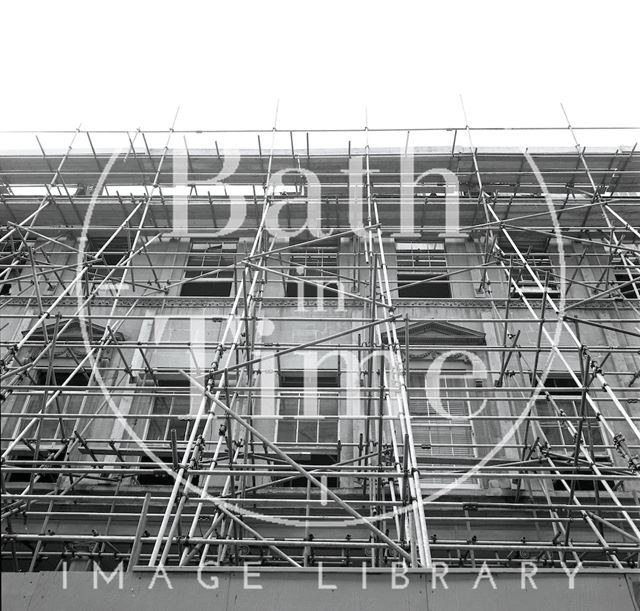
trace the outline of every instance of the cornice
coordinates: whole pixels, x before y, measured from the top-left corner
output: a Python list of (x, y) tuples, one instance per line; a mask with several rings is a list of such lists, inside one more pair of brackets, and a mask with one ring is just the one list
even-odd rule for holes
[[(155, 297), (119, 297), (118, 301), (120, 306), (129, 308), (136, 303), (139, 307), (192, 308), (210, 307), (229, 308), (233, 305), (233, 298), (222, 298), (161, 296)], [(479, 298), (448, 299), (403, 299), (394, 301), (393, 305), (396, 310), (405, 310), (411, 308), (444, 308), (491, 309), (492, 302), (497, 307), (502, 308), (506, 307), (507, 299), (495, 299), (491, 301)], [(323, 310), (318, 310), (318, 299), (306, 299), (301, 302), (306, 311), (327, 311), (340, 312), (342, 307), (351, 309), (364, 307), (366, 302), (356, 299), (346, 299), (342, 301), (335, 299), (324, 299)], [(593, 310), (609, 310), (636, 311), (631, 306), (622, 301), (593, 301), (580, 306), (576, 311)], [(262, 297), (257, 300), (265, 307), (279, 307), (296, 308), (300, 303), (297, 298), (271, 297)], [(10, 297), (0, 300), (0, 304), (3, 308), (37, 306), (37, 301), (35, 297)], [(91, 307), (112, 307), (116, 298), (101, 296), (93, 299), (90, 303)], [(77, 307), (78, 301), (74, 296), (60, 300), (59, 307)], [(511, 310), (527, 309), (524, 303), (512, 299), (509, 306)], [(42, 306), (47, 307), (53, 304), (56, 298), (57, 297), (42, 297)], [(528, 300), (535, 309), (539, 309), (542, 300)], [(579, 302), (581, 300), (567, 300), (566, 305)]]

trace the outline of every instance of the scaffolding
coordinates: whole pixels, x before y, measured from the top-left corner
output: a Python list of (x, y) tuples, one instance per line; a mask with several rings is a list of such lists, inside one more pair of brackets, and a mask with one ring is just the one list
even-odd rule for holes
[[(545, 567), (635, 568), (640, 562), (639, 492), (640, 462), (640, 159), (635, 146), (588, 150), (576, 138), (589, 129), (570, 126), (544, 129), (544, 134), (567, 139), (566, 149), (477, 148), (475, 138), (505, 131), (468, 127), (414, 130), (257, 131), (61, 132), (36, 136), (39, 153), (0, 151), (0, 211), (6, 230), (0, 240), (2, 392), (2, 559), (5, 570), (29, 571), (102, 566), (202, 568), (256, 562), (285, 570), (316, 565), (431, 568), (435, 565), (510, 567), (529, 560)], [(434, 410), (430, 385), (418, 376), (445, 352), (462, 368), (483, 362), (484, 374), (446, 389), (446, 410)], [(459, 217), (452, 230), (444, 171), (456, 176)], [(197, 333), (154, 336), (163, 319), (195, 325)], [(71, 137), (66, 150), (44, 152), (43, 136)], [(314, 355), (315, 381), (299, 380), (305, 355)], [(300, 230), (312, 205), (321, 231)], [(230, 231), (234, 206), (244, 212), (243, 223)], [(408, 205), (402, 186), (408, 175), (413, 189)], [(635, 128), (620, 128), (615, 136), (638, 137)], [(188, 202), (180, 227), (176, 202)], [(187, 170), (185, 184), (175, 184), (182, 163)], [(314, 193), (310, 173), (319, 178), (321, 196)], [(272, 230), (274, 217), (285, 225), (281, 234)], [(512, 129), (524, 140), (536, 130)], [(312, 412), (299, 406), (311, 395)]]

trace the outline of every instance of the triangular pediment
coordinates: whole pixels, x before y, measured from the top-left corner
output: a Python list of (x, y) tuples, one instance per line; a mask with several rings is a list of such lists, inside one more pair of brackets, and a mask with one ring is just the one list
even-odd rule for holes
[[(58, 342), (71, 341), (83, 341), (83, 336), (79, 321), (75, 320), (58, 336)], [(106, 327), (94, 323), (86, 322), (86, 328), (88, 336), (97, 339), (102, 338), (105, 331)], [(30, 337), (31, 341), (45, 341), (45, 336), (41, 325)], [(50, 340), (53, 336), (56, 328), (56, 321), (45, 324), (47, 336)], [(124, 337), (122, 333), (118, 332), (112, 333), (118, 341), (123, 341)], [(58, 328), (64, 327), (64, 323), (58, 323)], [(23, 334), (28, 333), (23, 330)]]
[(403, 345), (406, 341), (405, 336), (407, 330), (409, 334), (409, 344), (426, 344), (435, 346), (478, 345), (486, 345), (486, 338), (484, 333), (459, 325), (444, 321), (437, 321), (436, 320), (409, 324), (407, 328), (401, 324), (397, 325), (397, 333), (399, 341)]

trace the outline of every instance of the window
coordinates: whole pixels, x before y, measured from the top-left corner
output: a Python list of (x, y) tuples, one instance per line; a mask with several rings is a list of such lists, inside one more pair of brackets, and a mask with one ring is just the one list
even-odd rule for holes
[[(65, 386), (69, 391), (62, 389), (62, 393), (47, 408), (46, 412), (48, 417), (41, 420), (39, 436), (42, 444), (46, 445), (57, 442), (64, 438), (73, 437), (73, 432), (77, 418), (63, 418), (65, 414), (80, 414), (85, 395), (77, 392), (78, 387), (86, 387), (89, 383), (89, 376), (82, 370), (73, 375), (71, 379)], [(47, 370), (41, 369), (35, 372), (33, 381), (37, 386), (44, 387), (51, 386), (46, 397), (46, 401), (50, 400), (53, 394), (67, 379), (73, 370), (53, 369), (47, 385)], [(42, 392), (26, 397), (19, 410), (23, 417), (18, 422), (14, 434), (17, 435), (31, 420), (30, 414), (34, 414), (40, 411), (44, 404), (45, 396)], [(36, 429), (32, 428), (28, 438), (35, 437)], [(60, 418), (50, 417), (60, 414)], [(69, 393), (76, 390), (75, 394)]]
[[(51, 372), (45, 361), (19, 375), (17, 382), (18, 388), (7, 391), (7, 417), (2, 417), (2, 433), (4, 437), (15, 437), (47, 403), (46, 414), (41, 420), (40, 430), (41, 446), (58, 445), (63, 438), (74, 438), (73, 432), (79, 425), (78, 418), (93, 401), (87, 391), (90, 381), (90, 372), (87, 368), (76, 370), (78, 363), (84, 358), (83, 337), (79, 321), (73, 320), (57, 338)], [(29, 362), (42, 352), (46, 344), (45, 337), (51, 339), (58, 324), (51, 322), (38, 328), (29, 338), (30, 346), (25, 346), (19, 353), (19, 361)], [(107, 329), (94, 323), (87, 323), (87, 333), (95, 339), (102, 337)], [(101, 358), (101, 364), (106, 364), (111, 357), (112, 348), (106, 345)], [(27, 434), (28, 440), (36, 437), (36, 429), (34, 424)], [(124, 341), (124, 335), (117, 330), (114, 336), (117, 341)], [(54, 398), (54, 393), (59, 390), (59, 394)], [(29, 331), (23, 330), (23, 336)]]
[[(176, 379), (178, 380), (160, 379), (157, 386), (167, 390), (153, 398), (152, 414), (155, 418), (149, 419), (145, 436), (145, 440), (171, 440), (171, 429), (175, 429), (177, 441), (185, 441), (188, 436), (188, 421), (179, 418), (189, 414), (190, 400), (189, 392), (190, 384), (188, 380)], [(154, 416), (165, 416), (159, 418)]]
[[(468, 385), (469, 381), (465, 371), (457, 371), (443, 372), (440, 378), (440, 411), (427, 398), (425, 387), (425, 371), (409, 372), (409, 404), (416, 455), (419, 463), (439, 466), (445, 471), (448, 463), (447, 458), (451, 459), (449, 464), (454, 464), (459, 457), (472, 459), (476, 456), (475, 437), (471, 421), (468, 417), (470, 413), (470, 407)], [(421, 480), (424, 485), (446, 485), (456, 480), (452, 477), (429, 476), (426, 470)], [(480, 484), (476, 478), (471, 478), (460, 484), (465, 487), (477, 488)]]
[[(113, 271), (109, 277), (108, 283), (116, 283), (121, 281), (124, 275), (125, 267), (118, 267), (122, 260), (129, 256), (131, 251), (128, 238), (123, 237), (113, 239), (107, 246), (105, 251), (101, 253), (101, 261), (96, 262), (90, 269), (88, 273), (88, 279), (98, 285)], [(109, 238), (100, 240), (93, 238), (90, 242), (90, 248), (94, 256), (106, 243)]]
[[(549, 375), (545, 382), (545, 389), (549, 396), (542, 392), (537, 400), (536, 405), (538, 415), (551, 417), (558, 416), (560, 411), (567, 417), (572, 418), (571, 422), (577, 432), (581, 410), (581, 391), (571, 376), (559, 375)], [(569, 456), (573, 456), (575, 449), (575, 438), (564, 417), (557, 420), (540, 420), (540, 427), (546, 437), (552, 452)], [(611, 457), (604, 447), (604, 440), (599, 423), (591, 406), (586, 402), (585, 407), (585, 419), (582, 430), (583, 438), (586, 446), (593, 449), (594, 458), (599, 462), (611, 463)], [(575, 490), (594, 490), (594, 481), (588, 480), (576, 480), (574, 486)], [(567, 492), (567, 485), (571, 486), (571, 481), (558, 479), (553, 481), (553, 486), (556, 491)], [(604, 490), (603, 482), (598, 482), (598, 489)], [(612, 481), (607, 481), (610, 486), (615, 487), (616, 483)], [(591, 469), (585, 469), (584, 474), (591, 474)]]
[[(303, 371), (287, 371), (280, 374), (279, 418), (277, 422), (276, 438), (279, 443), (295, 445), (300, 454), (294, 454), (301, 465), (311, 469), (326, 465), (333, 465), (337, 459), (332, 447), (337, 443), (339, 435), (338, 424), (339, 403), (337, 390), (330, 390), (339, 388), (339, 377), (335, 372), (318, 371), (314, 386), (306, 385)], [(307, 487), (307, 480), (303, 477), (297, 477), (291, 480), (277, 484), (286, 487)], [(338, 486), (338, 477), (327, 477), (326, 484), (329, 488)], [(312, 417), (317, 414), (328, 419)], [(327, 452), (321, 451), (327, 446)]]
[(232, 293), (234, 275), (235, 255), (237, 248), (237, 243), (202, 240), (191, 240), (184, 279), (188, 281), (181, 286), (181, 296), (229, 297)]
[[(190, 414), (190, 381), (182, 379), (158, 379), (158, 386), (161, 390), (153, 399), (150, 413), (152, 417), (144, 420), (144, 433), (140, 436), (147, 442), (161, 441), (169, 442), (171, 438), (171, 431), (175, 430), (178, 443), (189, 439), (191, 421), (181, 418)], [(144, 473), (138, 476), (139, 483), (143, 485), (171, 485), (175, 481), (168, 473)], [(172, 464), (173, 454), (169, 444), (149, 444), (150, 449), (167, 464)], [(147, 455), (143, 453), (141, 460), (143, 467), (147, 464), (155, 465)]]
[(446, 258), (443, 242), (396, 242), (397, 262), (398, 296), (402, 298), (446, 298), (451, 297), (450, 281), (446, 278), (428, 281), (433, 278), (447, 273)]
[[(317, 371), (316, 387), (305, 386), (304, 374), (300, 371), (282, 373), (280, 377), (280, 389), (279, 410), (280, 418), (277, 423), (277, 441), (281, 443), (304, 444), (336, 444), (338, 439), (338, 392), (326, 389), (337, 389), (339, 385), (338, 375), (332, 372)], [(307, 417), (315, 414), (329, 419)]]
[[(55, 454), (55, 450), (48, 450), (36, 452), (26, 448), (16, 448), (12, 450), (9, 460), (15, 463), (15, 466), (25, 468), (35, 468), (49, 459)], [(21, 488), (23, 488), (25, 483), (30, 482), (32, 476), (39, 475), (39, 483), (54, 484), (57, 478), (57, 474), (50, 472), (26, 472), (15, 471), (11, 473), (7, 472), (5, 476), (7, 485), (18, 484), (22, 484)], [(51, 462), (45, 466), (51, 468), (59, 468), (63, 465), (59, 463)]]
[(16, 241), (6, 241), (0, 245), (0, 296), (6, 296), (17, 292), (14, 287), (14, 281), (20, 276), (25, 265), (29, 265), (29, 259), (28, 248), (35, 248), (35, 240), (28, 240), (26, 246), (22, 246), (22, 252), (18, 253), (23, 243)]
[[(290, 275), (300, 279), (298, 280), (287, 280), (286, 285), (286, 297), (297, 297), (301, 288), (304, 297), (314, 298), (319, 296), (326, 297), (337, 297), (338, 246), (320, 246), (300, 248), (291, 250), (290, 261)], [(324, 289), (316, 285), (322, 284)]]
[[(298, 463), (308, 471), (311, 471), (334, 465), (337, 461), (337, 455), (331, 454), (307, 453), (293, 455)], [(309, 481), (305, 477), (301, 476), (286, 481), (277, 483), (277, 487), (306, 488)], [(325, 479), (324, 484), (330, 488), (338, 488), (338, 477), (328, 476), (325, 478), (321, 476), (319, 478), (321, 481)], [(274, 480), (282, 479), (283, 476), (274, 476)]]
[(640, 255), (627, 254), (627, 255), (614, 257), (612, 261), (614, 268), (614, 272), (616, 284), (621, 285), (620, 291), (625, 298), (630, 299), (640, 299)]
[[(544, 390), (540, 392), (536, 405), (538, 416), (558, 416), (560, 410), (567, 417), (572, 418), (571, 422), (577, 430), (578, 426), (581, 406), (581, 391), (571, 376), (560, 375), (549, 375), (546, 380)], [(562, 418), (557, 420), (540, 420), (540, 426), (546, 437), (553, 452), (573, 455), (575, 444), (575, 439), (566, 421)], [(609, 459), (606, 450), (603, 458), (603, 450), (604, 440), (600, 426), (590, 405), (586, 402), (585, 409), (586, 418), (583, 428), (583, 436), (588, 446), (593, 444), (595, 453), (601, 458)]]
[(14, 258), (14, 254), (11, 242), (6, 242), (0, 245), (0, 295), (9, 295), (12, 289), (11, 280), (18, 275), (15, 266), (12, 269), (12, 265)]
[[(547, 294), (553, 297), (559, 295), (558, 285), (553, 274), (553, 269), (549, 255), (538, 254), (532, 255), (527, 253), (525, 256), (526, 261), (538, 277), (543, 288), (545, 285), (545, 273), (549, 273), (549, 278), (547, 286)], [(542, 298), (543, 292), (524, 265), (513, 273), (515, 273), (514, 279), (525, 297), (530, 298)], [(521, 264), (520, 259), (514, 259), (514, 265)], [(515, 290), (512, 296), (516, 295)]]
[(467, 384), (467, 377), (464, 371), (443, 373), (440, 377), (440, 412), (433, 406), (427, 398), (425, 387), (426, 372), (409, 372), (410, 397), (410, 411), (417, 456), (475, 456), (473, 430), (469, 418), (469, 406)]

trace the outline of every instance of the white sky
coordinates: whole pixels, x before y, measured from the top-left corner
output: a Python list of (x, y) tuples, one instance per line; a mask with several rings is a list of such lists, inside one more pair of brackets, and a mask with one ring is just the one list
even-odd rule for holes
[[(614, 2), (539, 0), (531, 3), (490, 1), (410, 2), (289, 1), (249, 2), (138, 2), (134, 1), (58, 2), (5, 1), (2, 8), (0, 130), (89, 129), (168, 129), (179, 105), (178, 129), (271, 128), (279, 99), (278, 128), (358, 128), (364, 125), (366, 107), (370, 127), (464, 126), (458, 95), (463, 94), (471, 126), (566, 125), (559, 105), (562, 100), (574, 125), (640, 125), (638, 69), (640, 2), (634, 0)], [(620, 133), (584, 134), (582, 144), (622, 144)], [(0, 148), (6, 148), (10, 137), (0, 133)], [(537, 144), (532, 135), (518, 144)], [(572, 144), (568, 133), (562, 134), (563, 143)]]

